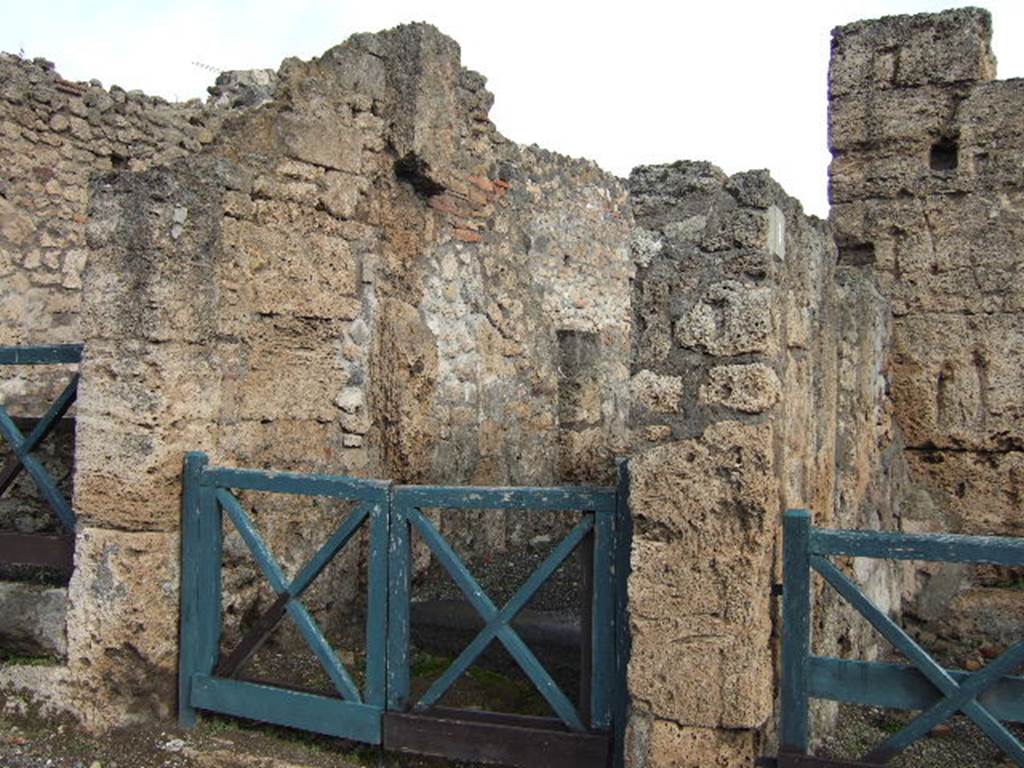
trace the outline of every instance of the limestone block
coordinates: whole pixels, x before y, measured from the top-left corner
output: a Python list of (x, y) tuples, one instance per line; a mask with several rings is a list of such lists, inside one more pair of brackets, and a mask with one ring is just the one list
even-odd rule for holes
[(778, 346), (772, 303), (775, 295), (770, 288), (754, 288), (735, 281), (722, 281), (709, 287), (685, 315), (676, 322), (675, 335), (677, 342), (685, 348), (703, 350), (715, 356), (731, 356), (746, 353), (773, 354)]
[(709, 370), (707, 382), (701, 386), (699, 393), (700, 403), (718, 405), (748, 413), (759, 413), (770, 409), (781, 397), (781, 382), (773, 369), (761, 362), (747, 365), (716, 366)]
[(625, 750), (627, 767), (635, 768), (748, 768), (754, 764), (758, 756), (759, 739), (757, 731), (748, 729), (732, 730), (688, 727), (666, 720), (634, 714), (628, 725)]
[(1024, 148), (1024, 129), (1019, 118), (1024, 109), (1024, 80), (1014, 79), (980, 84), (971, 89), (966, 99), (960, 104), (957, 116), (960, 146), (967, 151), (997, 152), (1011, 148), (1019, 149)]
[(296, 229), (261, 226), (246, 221), (226, 220), (224, 224), (224, 244), (250, 281), (252, 294), (252, 310), (265, 315), (288, 314), (303, 317), (340, 318), (352, 319), (359, 312), (359, 303), (345, 299), (355, 294), (359, 285), (357, 262), (346, 241), (319, 233), (307, 233)]
[(262, 328), (244, 345), (238, 345), (235, 351), (235, 374), (226, 378), (222, 391), (224, 415), (236, 419), (247, 420), (304, 419), (333, 423), (337, 414), (332, 401), (340, 385), (345, 384), (347, 363), (338, 356), (330, 343), (311, 338), (295, 339), (291, 331)]
[(643, 370), (632, 377), (631, 384), (631, 393), (634, 401), (649, 411), (656, 413), (678, 413), (680, 409), (680, 401), (682, 397), (684, 384), (682, 378), (678, 376), (659, 375), (649, 370)]
[(702, 438), (661, 445), (636, 456), (631, 462), (631, 504), (636, 526), (629, 592), (633, 647), (628, 674), (631, 695), (647, 704), (655, 715), (690, 725), (737, 728), (758, 727), (772, 714), (773, 676), (769, 638), (771, 633), (770, 592), (772, 551), (779, 517), (779, 487), (774, 471), (772, 426), (721, 422), (708, 427)]
[(77, 538), (76, 567), (69, 589), (68, 636), (68, 662), (74, 683), (73, 694), (78, 715), (91, 727), (107, 727), (154, 719), (168, 719), (172, 716), (176, 688), (179, 558), (179, 540), (176, 533), (132, 533), (81, 526)]
[(144, 426), (101, 415), (80, 413), (78, 417), (74, 495), (74, 507), (80, 519), (88, 525), (106, 526), (135, 531), (173, 531), (180, 524), (181, 474), (185, 453), (190, 450), (210, 450), (216, 430), (212, 424), (184, 421), (158, 428)]
[(843, 96), (834, 96), (829, 103), (829, 145), (832, 150), (846, 151), (860, 148), (890, 145), (930, 145), (942, 136), (955, 133), (953, 120), (961, 95), (960, 90), (937, 86), (926, 86), (919, 88), (849, 93)]
[(324, 114), (286, 114), (277, 121), (276, 129), (289, 157), (333, 170), (356, 173), (361, 171), (363, 141), (361, 131), (349, 123), (343, 114), (336, 112), (328, 112)]
[(995, 59), (990, 48), (991, 18), (988, 12), (977, 8), (967, 8), (935, 14), (922, 14), (856, 22), (833, 30), (831, 67), (829, 75), (830, 93), (834, 96), (857, 91), (971, 81), (992, 80), (995, 76)]
[[(995, 195), (935, 196), (919, 201), (872, 201), (834, 206), (832, 216), (839, 242), (871, 244), (871, 257), (883, 293), (892, 301), (894, 313), (901, 315), (910, 312), (962, 312), (973, 313), (1018, 312), (1024, 309), (1024, 286), (1015, 276), (1022, 257), (1024, 226), (1019, 213), (1024, 207), (1024, 192), (1008, 191)], [(840, 246), (840, 263), (845, 258)]]
[(67, 588), (49, 587), (19, 582), (0, 582), (0, 616), (4, 617), (0, 625), (0, 644), (6, 651), (29, 656), (64, 656), (67, 649), (66, 630)]
[(1019, 502), (1024, 495), (1024, 453), (1018, 451), (1004, 452), (977, 452), (916, 450), (907, 452), (907, 458), (914, 481), (924, 486), (953, 519), (952, 527), (955, 531), (970, 534), (1020, 536), (1024, 535), (1024, 510)]
[(1021, 395), (1021, 383), (1024, 378), (1024, 327), (1016, 315), (995, 314), (972, 316), (942, 315), (922, 315), (899, 318), (894, 322), (891, 376), (896, 418), (903, 430), (908, 446), (985, 450), (1019, 449), (1024, 446), (1024, 400)]

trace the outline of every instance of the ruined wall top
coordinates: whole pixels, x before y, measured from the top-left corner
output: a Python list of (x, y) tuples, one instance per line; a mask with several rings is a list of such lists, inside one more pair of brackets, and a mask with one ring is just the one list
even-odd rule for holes
[(932, 83), (976, 82), (994, 79), (996, 75), (996, 60), (990, 46), (992, 31), (991, 17), (988, 11), (978, 8), (962, 8), (935, 14), (902, 15), (861, 21), (836, 28), (832, 34), (832, 52), (829, 78), (832, 97), (866, 90), (911, 87)]

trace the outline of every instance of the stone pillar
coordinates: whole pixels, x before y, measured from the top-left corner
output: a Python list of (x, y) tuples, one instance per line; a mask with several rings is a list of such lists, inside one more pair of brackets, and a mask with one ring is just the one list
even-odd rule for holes
[(831, 510), (835, 389), (834, 324), (829, 300), (833, 252), (820, 223), (806, 217), (764, 171), (728, 177), (706, 163), (636, 168), (630, 182), (638, 228), (633, 248), (638, 270), (634, 295), (633, 426), (637, 446), (631, 464), (631, 507), (635, 523), (629, 602), (632, 649), (628, 677), (632, 708), (626, 746), (628, 766), (750, 766), (765, 750), (773, 725), (775, 685), (772, 583), (777, 579), (775, 559), (782, 512), (789, 505)]
[(113, 173), (95, 182), (88, 236), (92, 250), (84, 283), (82, 328), (86, 348), (79, 399), (74, 507), (79, 515), (75, 572), (71, 581), (68, 626), (68, 660), (77, 710), (88, 725), (99, 725), (155, 716), (168, 717), (173, 710), (177, 654), (180, 476), (184, 452), (211, 447), (225, 365), (217, 344), (219, 278), (224, 265), (219, 240), (224, 189), (215, 163), (189, 161), (145, 173)]

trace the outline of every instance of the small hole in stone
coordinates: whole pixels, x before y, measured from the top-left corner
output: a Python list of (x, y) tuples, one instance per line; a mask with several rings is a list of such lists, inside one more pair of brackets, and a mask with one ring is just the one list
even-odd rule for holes
[(110, 157), (112, 168), (116, 170), (123, 170), (128, 169), (129, 161), (129, 157), (115, 153), (112, 153)]
[(414, 153), (410, 152), (400, 159), (395, 161), (394, 167), (395, 175), (399, 180), (409, 183), (418, 194), (424, 197), (430, 197), (444, 193), (446, 188), (430, 177), (430, 168), (428, 163)]
[(939, 171), (946, 171), (955, 170), (958, 166), (958, 145), (956, 140), (949, 138), (942, 138), (933, 145), (930, 152), (930, 166), (932, 170)]
[(859, 267), (872, 265), (876, 262), (875, 248), (872, 243), (848, 243), (839, 245), (838, 254), (838, 262), (843, 265), (854, 266)]

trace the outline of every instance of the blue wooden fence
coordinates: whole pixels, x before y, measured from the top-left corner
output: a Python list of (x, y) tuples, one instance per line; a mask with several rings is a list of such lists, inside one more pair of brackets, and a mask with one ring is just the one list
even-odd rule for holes
[[(179, 660), (179, 721), (186, 726), (193, 725), (199, 709), (253, 719), (370, 743), (381, 742), (381, 716), (385, 703), (385, 652), (389, 483), (322, 475), (211, 468), (205, 455), (191, 452), (186, 458), (183, 497), (181, 605)], [(366, 681), (361, 692), (301, 599), (303, 593), (364, 524), (369, 526)], [(292, 580), (288, 581), (234, 491), (250, 490), (357, 501), (355, 508)], [(277, 601), (233, 651), (221, 658), (221, 566), (223, 539), (223, 513), (227, 513), (277, 597)], [(231, 676), (286, 614), (290, 617), (337, 689), (338, 698), (236, 680)]]
[[(869, 601), (861, 591), (828, 557), (839, 556), (966, 563), (985, 563), (1009, 566), (1024, 565), (1024, 539), (938, 534), (910, 534), (813, 528), (809, 511), (789, 509), (784, 516), (784, 582), (783, 605), (780, 766), (843, 765), (804, 757), (808, 750), (808, 705), (811, 697), (868, 706), (922, 711), (903, 728), (866, 754), (858, 764), (883, 764), (953, 715), (963, 712), (1015, 763), (1024, 767), (1024, 747), (1002, 722), (1024, 722), (1024, 678), (1010, 676), (1024, 664), (1024, 640), (1015, 643), (983, 669), (973, 673), (945, 669), (888, 616)], [(816, 656), (811, 653), (811, 573), (813, 569), (910, 662), (910, 666)]]
[[(623, 713), (623, 662), (615, 649), (622, 646), (621, 601), (624, 597), (625, 540), (616, 533), (627, 511), (624, 501), (614, 489), (571, 487), (547, 488), (505, 488), (405, 486), (355, 478), (209, 467), (205, 454), (191, 452), (186, 459), (183, 500), (181, 624), (179, 675), (179, 719), (191, 727), (199, 710), (224, 713), (385, 746), (461, 756), (479, 755), (480, 744), (487, 741), (490, 754), (517, 765), (543, 758), (543, 749), (569, 756), (585, 754), (589, 765), (607, 755), (614, 712)], [(525, 510), (576, 516), (574, 527), (504, 606), (497, 606), (426, 514), (424, 509)], [(583, 686), (586, 699), (574, 705), (512, 627), (512, 620), (559, 567), (582, 545), (590, 559), (591, 596), (587, 612), (589, 675)], [(483, 619), (485, 626), (420, 699), (410, 701), (409, 619), (411, 567), (410, 544), (413, 533), (419, 534)], [(370, 543), (366, 639), (367, 671), (365, 688), (360, 691), (301, 601), (302, 593), (363, 525), (369, 525)], [(543, 723), (537, 743), (523, 746), (524, 721), (488, 724), (475, 712), (471, 722), (451, 718), (451, 711), (423, 728), (420, 716), (438, 716), (437, 702), (495, 639), (506, 648), (558, 716)], [(287, 580), (234, 491), (254, 490), (354, 500), (359, 504), (292, 581)], [(278, 598), (232, 651), (221, 654), (221, 567), (224, 513), (240, 534)], [(235, 672), (285, 615), (290, 616), (334, 683), (337, 698), (232, 679)], [(437, 739), (442, 730), (479, 742), (460, 751), (458, 737)], [(490, 743), (511, 736), (507, 754)], [(560, 741), (552, 724), (560, 723), (568, 738)], [(386, 731), (389, 713), (395, 717)]]
[[(5, 407), (0, 404), (0, 433), (11, 448), (14, 455), (0, 471), (0, 495), (11, 486), (22, 470), (27, 471), (44, 499), (65, 529), (70, 533), (74, 533), (76, 518), (71, 506), (46, 468), (32, 454), (52, 431), (67, 412), (76, 399), (79, 377), (76, 372), (60, 395), (27, 436), (22, 433)], [(25, 347), (0, 347), (0, 365), (46, 365), (80, 363), (83, 345), (52, 345)]]

